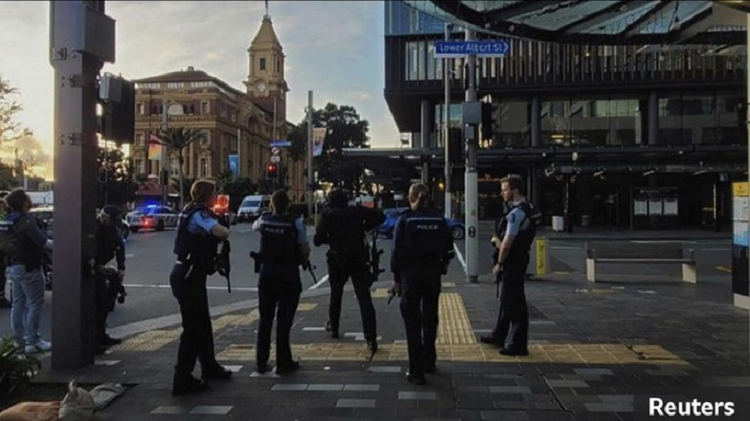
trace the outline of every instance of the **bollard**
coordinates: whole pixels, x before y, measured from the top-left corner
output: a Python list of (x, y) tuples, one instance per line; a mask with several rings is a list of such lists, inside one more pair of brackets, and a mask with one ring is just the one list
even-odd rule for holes
[(546, 276), (549, 272), (549, 241), (545, 238), (538, 238), (535, 240), (536, 244), (535, 275), (538, 276)]

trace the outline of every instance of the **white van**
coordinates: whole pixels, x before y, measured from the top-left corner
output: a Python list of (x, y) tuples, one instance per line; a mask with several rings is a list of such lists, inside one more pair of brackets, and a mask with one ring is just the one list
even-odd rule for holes
[(253, 221), (259, 217), (262, 213), (270, 210), (270, 205), (271, 197), (267, 195), (249, 195), (244, 198), (238, 209), (237, 216), (239, 222), (249, 221)]

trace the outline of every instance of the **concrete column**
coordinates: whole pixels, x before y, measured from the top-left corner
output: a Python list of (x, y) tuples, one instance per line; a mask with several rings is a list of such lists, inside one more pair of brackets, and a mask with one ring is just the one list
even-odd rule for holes
[(52, 348), (51, 363), (53, 369), (73, 369), (93, 364), (95, 348), (94, 327), (94, 280), (92, 263), (95, 253), (94, 237), (96, 226), (94, 215), (96, 206), (98, 148), (96, 106), (98, 101), (97, 78), (104, 61), (87, 51), (105, 51), (114, 46), (114, 39), (106, 37), (104, 30), (95, 41), (90, 37), (81, 37), (85, 23), (83, 5), (104, 14), (104, 1), (71, 1), (66, 2), (51, 2), (51, 64), (54, 69), (54, 139), (55, 175), (57, 196), (54, 218), (58, 227), (66, 228), (57, 232), (54, 241), (54, 270), (55, 289), (52, 310)]
[(532, 99), (530, 110), (531, 140), (531, 147), (541, 147), (541, 125), (540, 121), (541, 113), (541, 108), (539, 99), (536, 95)]
[(429, 100), (422, 100), (420, 113), (421, 117), (420, 124), (420, 145), (414, 147), (427, 148), (430, 146), (430, 135), (431, 131), (430, 126), (430, 104)]
[(658, 98), (656, 92), (652, 92), (649, 94), (648, 105), (648, 144), (653, 146), (659, 144), (658, 138), (659, 126), (659, 119)]

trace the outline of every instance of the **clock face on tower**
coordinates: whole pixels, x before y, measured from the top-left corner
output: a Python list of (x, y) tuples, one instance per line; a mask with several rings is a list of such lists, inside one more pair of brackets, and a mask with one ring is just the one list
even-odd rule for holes
[(267, 87), (266, 87), (265, 83), (261, 82), (260, 82), (255, 86), (257, 86), (257, 90), (261, 93), (263, 93), (265, 92)]

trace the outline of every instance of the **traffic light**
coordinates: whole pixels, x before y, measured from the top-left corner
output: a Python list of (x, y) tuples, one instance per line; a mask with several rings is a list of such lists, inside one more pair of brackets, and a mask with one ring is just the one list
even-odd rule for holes
[(266, 178), (272, 180), (277, 180), (278, 178), (278, 167), (276, 163), (270, 162), (266, 164)]
[(459, 128), (451, 128), (449, 131), (449, 155), (451, 164), (455, 166), (463, 165), (465, 157), (464, 152), (464, 143), (462, 130)]

